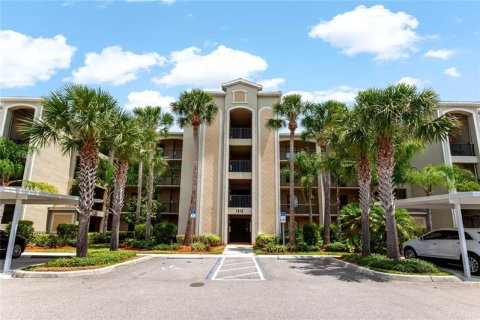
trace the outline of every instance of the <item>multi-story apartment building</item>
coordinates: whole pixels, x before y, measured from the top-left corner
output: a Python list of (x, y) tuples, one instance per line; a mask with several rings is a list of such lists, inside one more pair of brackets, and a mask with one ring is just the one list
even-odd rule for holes
[[(241, 79), (222, 84), (222, 90), (210, 92), (220, 109), (215, 121), (209, 126), (201, 126), (200, 131), (200, 146), (197, 209), (194, 230), (197, 234), (215, 233), (220, 235), (224, 242), (252, 242), (258, 233), (280, 233), (280, 211), (287, 211), (290, 201), (294, 202), (297, 225), (302, 226), (308, 219), (308, 207), (302, 195), (300, 186), (295, 184), (295, 199), (289, 199), (289, 180), (281, 175), (281, 168), (288, 165), (289, 153), (289, 134), (270, 130), (265, 127), (266, 120), (273, 116), (271, 106), (282, 97), (282, 92), (264, 92), (261, 85)], [(182, 133), (173, 133), (159, 142), (170, 167), (169, 174), (155, 180), (156, 189), (155, 198), (163, 204), (162, 220), (178, 224), (180, 234), (186, 229), (191, 191), (193, 159), (193, 133), (190, 127)], [(420, 167), (430, 163), (440, 163), (455, 164), (471, 170), (480, 178), (479, 119), (480, 103), (453, 103), (441, 102), (438, 114), (449, 113), (455, 114), (462, 122), (462, 133), (451, 138), (449, 142), (432, 144), (413, 160), (413, 165)], [(75, 157), (63, 156), (55, 147), (51, 147), (27, 158), (24, 179), (49, 182), (57, 186), (62, 193), (69, 193), (75, 168)], [(41, 103), (40, 99), (2, 98), (3, 108), (0, 112), (2, 134), (17, 140), (14, 127), (18, 117), (25, 112), (30, 112), (30, 117), (40, 115)], [(28, 206), (22, 219), (35, 220), (35, 229), (53, 231), (59, 222), (75, 221), (74, 211), (70, 208), (47, 208)], [(339, 206), (358, 201), (358, 188), (355, 182), (337, 185), (333, 181), (330, 195), (332, 219), (336, 219)], [(314, 222), (323, 221), (324, 194), (320, 175), (314, 186), (313, 204)], [(452, 213), (448, 210), (436, 210), (434, 217), (434, 227), (447, 227), (453, 225)], [(303, 141), (299, 133), (295, 136), (294, 151), (320, 152), (319, 147), (312, 141)], [(480, 207), (479, 210), (463, 210), (466, 226), (480, 226)], [(414, 197), (423, 196), (423, 191), (419, 187), (407, 185), (397, 191), (403, 197)], [(418, 224), (425, 224), (425, 211), (412, 210), (412, 215)], [(103, 212), (94, 210), (94, 229), (103, 225)], [(126, 188), (126, 201), (137, 193), (137, 186), (133, 183)], [(96, 198), (103, 198), (103, 190), (99, 189)], [(125, 229), (129, 226), (124, 223), (121, 228)], [(7, 222), (7, 217), (1, 223)]]

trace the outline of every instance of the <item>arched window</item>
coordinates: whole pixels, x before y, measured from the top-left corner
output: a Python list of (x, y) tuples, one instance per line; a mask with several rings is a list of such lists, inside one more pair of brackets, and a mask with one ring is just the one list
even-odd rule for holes
[(233, 94), (233, 102), (236, 103), (246, 103), (247, 101), (247, 93), (244, 91), (234, 91)]

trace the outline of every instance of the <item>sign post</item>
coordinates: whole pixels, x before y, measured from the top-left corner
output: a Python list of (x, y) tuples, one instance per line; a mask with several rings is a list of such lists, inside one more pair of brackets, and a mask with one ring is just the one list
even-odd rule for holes
[(286, 216), (286, 212), (280, 212), (280, 219), (282, 230), (282, 243), (284, 250), (285, 248), (285, 236), (284, 232), (285, 230)]

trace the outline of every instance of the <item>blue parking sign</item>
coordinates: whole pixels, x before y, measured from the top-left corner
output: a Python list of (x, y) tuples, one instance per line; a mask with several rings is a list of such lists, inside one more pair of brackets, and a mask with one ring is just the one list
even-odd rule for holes
[(280, 212), (280, 222), (282, 223), (286, 223), (286, 212)]
[(191, 210), (190, 213), (191, 218), (196, 218), (196, 210)]

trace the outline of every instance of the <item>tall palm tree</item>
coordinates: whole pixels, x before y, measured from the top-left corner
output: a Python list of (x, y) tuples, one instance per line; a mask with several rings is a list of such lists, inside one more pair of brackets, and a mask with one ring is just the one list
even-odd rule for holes
[(191, 192), (190, 209), (185, 234), (184, 245), (189, 246), (191, 242), (193, 226), (193, 219), (190, 214), (191, 210), (196, 210), (197, 187), (198, 171), (199, 143), (199, 127), (203, 124), (208, 125), (212, 124), (219, 110), (219, 108), (211, 95), (204, 91), (199, 89), (193, 89), (189, 91), (185, 91), (180, 94), (179, 100), (171, 104), (172, 110), (177, 116), (178, 125), (182, 128), (189, 127), (193, 127), (194, 154), (193, 165), (192, 194)]
[[(337, 116), (347, 110), (347, 106), (343, 103), (331, 100), (317, 104), (309, 104), (306, 109), (305, 117), (303, 118), (301, 123), (304, 128), (302, 135), (303, 139), (314, 139), (322, 151), (325, 150), (325, 154), (329, 155), (329, 147), (326, 142), (326, 137), (328, 132), (332, 127)], [(331, 222), (330, 201), (331, 175), (327, 170), (322, 173), (322, 181), (324, 196), (324, 218), (323, 222), (324, 228), (323, 239), (325, 244), (330, 243), (330, 226)], [(323, 224), (321, 220), (319, 224)]]
[(28, 134), (32, 145), (43, 147), (51, 143), (59, 145), (64, 153), (77, 153), (80, 159), (79, 163), (81, 172), (79, 186), (80, 201), (77, 207), (78, 219), (78, 229), (76, 255), (80, 257), (86, 257), (88, 252), (88, 238), (87, 234), (91, 209), (93, 205), (94, 191), (96, 179), (96, 172), (99, 161), (99, 146), (105, 141), (108, 131), (114, 124), (111, 119), (118, 109), (117, 102), (109, 93), (100, 89), (95, 89), (80, 85), (66, 85), (43, 99), (43, 118), (24, 123), (23, 131)]
[(120, 216), (124, 201), (125, 186), (127, 178), (128, 164), (137, 160), (138, 152), (142, 143), (141, 136), (137, 126), (130, 116), (123, 112), (119, 112), (115, 121), (116, 125), (110, 133), (111, 139), (111, 152), (113, 153), (114, 171), (114, 183), (111, 208), (112, 220), (110, 250), (114, 251), (118, 250), (119, 238)]
[(350, 157), (355, 159), (356, 165), (357, 179), (359, 187), (359, 200), (361, 211), (362, 252), (362, 255), (368, 255), (371, 253), (370, 242), (370, 236), (369, 217), (371, 201), (371, 192), (372, 170), (371, 160), (374, 147), (374, 141), (372, 133), (361, 114), (355, 108), (345, 113), (340, 122), (341, 127), (339, 131), (340, 135), (337, 149), (341, 150), (346, 153)]
[(275, 130), (287, 127), (290, 131), (289, 150), (290, 148), (289, 167), (289, 172), (290, 176), (289, 187), (289, 243), (293, 245), (295, 244), (295, 227), (294, 196), (294, 183), (295, 185), (294, 177), (295, 173), (294, 164), (294, 140), (295, 130), (297, 129), (298, 125), (297, 119), (301, 118), (310, 106), (313, 103), (302, 101), (302, 96), (298, 94), (286, 95), (279, 101), (273, 104), (272, 109), (274, 117), (267, 120), (266, 127)]
[(359, 92), (356, 98), (357, 109), (366, 120), (365, 123), (374, 131), (374, 138), (377, 144), (376, 155), (377, 172), (379, 181), (379, 197), (385, 212), (387, 235), (387, 256), (391, 258), (400, 258), (400, 253), (394, 213), (395, 209), (394, 198), (394, 188), (393, 173), (395, 165), (395, 145), (396, 137), (403, 137), (403, 139), (415, 139), (421, 142), (441, 141), (447, 139), (449, 135), (458, 125), (458, 120), (448, 115), (443, 115), (433, 120), (438, 107), (439, 98), (435, 91), (427, 88), (418, 93), (416, 86), (403, 84), (391, 85), (384, 89), (369, 89)]
[(161, 158), (161, 154), (158, 153), (158, 142), (161, 136), (167, 135), (169, 129), (173, 122), (173, 118), (171, 114), (167, 113), (162, 113), (161, 107), (157, 106), (147, 106), (143, 108), (134, 108), (133, 112), (136, 118), (137, 123), (139, 123), (141, 129), (142, 147), (139, 151), (139, 163), (137, 200), (136, 215), (137, 222), (140, 215), (142, 188), (143, 162), (146, 161), (148, 168), (148, 179), (147, 206), (146, 229), (145, 228), (146, 241), (150, 240), (150, 233), (152, 206), (154, 183), (154, 169), (157, 162), (158, 164), (157, 158)]

